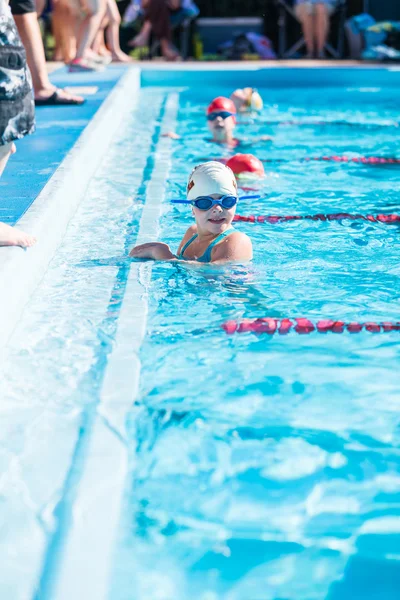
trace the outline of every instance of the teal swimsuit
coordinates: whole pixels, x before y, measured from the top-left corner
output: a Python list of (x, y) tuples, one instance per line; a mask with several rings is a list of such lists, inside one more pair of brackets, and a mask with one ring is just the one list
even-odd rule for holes
[[(211, 261), (211, 257), (212, 251), (216, 244), (220, 242), (224, 238), (228, 236), (236, 230), (232, 227), (219, 235), (212, 241), (202, 256), (196, 259), (198, 263), (199, 262), (207, 263)], [(177, 258), (183, 260), (189, 260), (184, 257), (184, 253), (189, 246), (198, 236), (197, 232), (186, 242)]]

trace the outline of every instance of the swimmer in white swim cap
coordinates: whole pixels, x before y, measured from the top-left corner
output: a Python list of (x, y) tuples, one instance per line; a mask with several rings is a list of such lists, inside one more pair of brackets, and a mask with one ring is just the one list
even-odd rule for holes
[(258, 91), (254, 88), (247, 87), (242, 89), (237, 89), (232, 93), (230, 97), (234, 104), (236, 108), (237, 112), (260, 112), (263, 108), (263, 101)]
[(187, 187), (187, 200), (176, 200), (171, 202), (191, 205), (195, 222), (186, 232), (180, 244), (176, 256), (172, 252), (167, 244), (159, 242), (148, 243), (137, 246), (131, 250), (130, 256), (134, 258), (170, 261), (193, 261), (203, 263), (221, 264), (234, 261), (244, 262), (252, 259), (252, 244), (250, 238), (243, 233), (234, 229), (232, 223), (236, 210), (238, 195), (236, 179), (231, 169), (216, 161), (209, 161), (196, 167), (190, 175)]

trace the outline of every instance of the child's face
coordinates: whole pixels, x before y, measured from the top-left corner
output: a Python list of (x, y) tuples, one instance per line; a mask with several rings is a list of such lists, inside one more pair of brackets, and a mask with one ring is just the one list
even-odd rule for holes
[[(207, 232), (218, 235), (230, 227), (231, 224), (236, 211), (236, 205), (229, 209), (225, 209), (219, 204), (212, 206), (208, 211), (201, 210), (193, 206), (193, 213), (199, 230), (203, 232)], [(216, 194), (211, 194), (210, 197), (217, 199), (223, 196)]]
[(215, 118), (217, 119), (207, 121), (209, 129), (213, 136), (213, 139), (218, 142), (225, 142), (231, 137), (235, 127), (235, 119), (232, 115), (226, 118), (219, 116)]

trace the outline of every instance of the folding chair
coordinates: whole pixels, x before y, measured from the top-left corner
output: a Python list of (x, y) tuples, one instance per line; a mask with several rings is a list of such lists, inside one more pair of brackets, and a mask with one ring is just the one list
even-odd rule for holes
[[(279, 58), (292, 58), (305, 44), (305, 40), (303, 36), (287, 50), (287, 16), (293, 18), (296, 22), (301, 24), (295, 12), (295, 5), (294, 0), (275, 0), (279, 11), (278, 24), (279, 30), (278, 53)], [(346, 16), (347, 4), (347, 0), (337, 0), (336, 7), (329, 19), (338, 18), (338, 34), (337, 45), (335, 48), (330, 42), (326, 42), (325, 49), (332, 57), (337, 59), (342, 57), (344, 44), (344, 27)]]

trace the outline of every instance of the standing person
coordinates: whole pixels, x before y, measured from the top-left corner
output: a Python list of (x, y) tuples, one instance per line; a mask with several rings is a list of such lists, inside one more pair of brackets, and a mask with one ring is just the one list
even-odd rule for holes
[(48, 76), (46, 65), (44, 49), (34, 0), (10, 0), (11, 11), (14, 17), (18, 32), (26, 52), (26, 56), (28, 64), (32, 77), (36, 105), (76, 105), (81, 104), (85, 101), (82, 97), (71, 94), (62, 89), (58, 88), (51, 83)]
[(301, 22), (307, 50), (306, 58), (325, 58), (324, 49), (327, 40), (329, 29), (329, 20), (330, 16), (334, 10), (336, 0), (296, 0), (296, 4), (295, 11), (297, 16)]
[[(4, 0), (0, 0), (0, 178), (4, 170), (9, 157), (16, 151), (15, 141), (33, 132), (35, 128), (34, 117), (34, 104), (31, 79), (26, 64), (26, 56), (8, 6)], [(31, 246), (36, 242), (34, 237), (0, 222), (0, 246), (19, 246), (26, 247)]]

